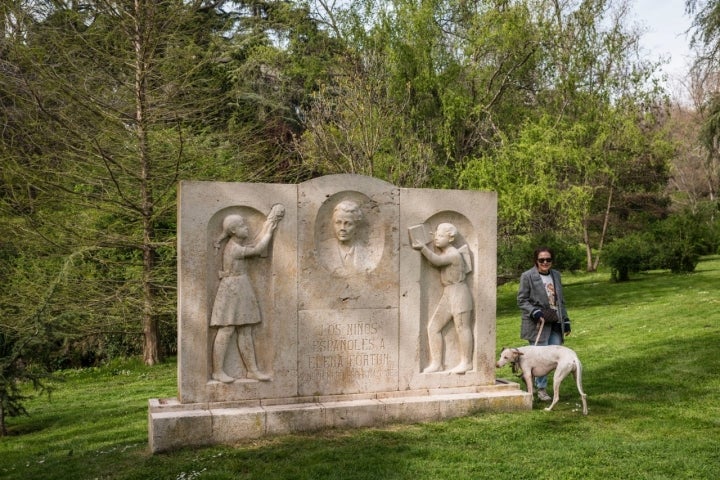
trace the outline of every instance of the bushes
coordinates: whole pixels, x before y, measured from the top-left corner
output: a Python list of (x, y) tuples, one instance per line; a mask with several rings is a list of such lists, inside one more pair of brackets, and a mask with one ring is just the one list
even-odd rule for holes
[(0, 436), (7, 435), (6, 423), (8, 418), (27, 414), (23, 404), (29, 397), (22, 392), (27, 389), (20, 388), (24, 384), (31, 384), (35, 390), (46, 391), (42, 380), (47, 378), (46, 372), (40, 366), (33, 362), (34, 357), (42, 341), (33, 331), (32, 326), (22, 331), (13, 330), (0, 324)]
[[(627, 281), (632, 273), (656, 269), (667, 269), (674, 273), (693, 272), (702, 255), (720, 253), (720, 222), (715, 219), (719, 214), (716, 204), (708, 204), (697, 212), (679, 212), (653, 224), (646, 231), (630, 234), (616, 239), (606, 245), (602, 252), (603, 264), (610, 268), (612, 281)], [(550, 232), (523, 236), (510, 236), (498, 239), (498, 276), (500, 281), (516, 279), (520, 273), (532, 265), (533, 250), (542, 244), (555, 250), (556, 261), (552, 267), (566, 271), (576, 271), (583, 268), (585, 254), (583, 246)]]
[(659, 247), (656, 257), (656, 266), (669, 269), (674, 273), (694, 271), (701, 254), (707, 251), (707, 245), (704, 239), (708, 233), (704, 225), (693, 218), (686, 216), (672, 216), (656, 228), (656, 237)]
[(540, 246), (547, 246), (555, 252), (555, 261), (553, 268), (566, 271), (577, 271), (582, 268), (584, 260), (584, 250), (582, 246), (551, 232), (547, 232), (533, 235), (499, 238), (497, 256), (498, 276), (501, 280), (517, 278), (521, 273), (533, 265), (533, 254), (535, 249)]
[(651, 233), (636, 233), (616, 240), (607, 245), (603, 252), (605, 263), (610, 266), (611, 272), (611, 278), (615, 281), (628, 281), (630, 273), (635, 273), (653, 268), (653, 262), (657, 254), (657, 250), (654, 237)]
[[(23, 329), (29, 319), (38, 319), (44, 340), (43, 350), (35, 353), (34, 360), (50, 370), (95, 366), (112, 358), (142, 354), (142, 330), (139, 319), (143, 311), (141, 284), (142, 274), (142, 255), (136, 250), (128, 248), (105, 248), (91, 247), (70, 252), (50, 252), (46, 255), (31, 255), (20, 252), (4, 255), (0, 248), (0, 277), (3, 281), (4, 288), (0, 290), (0, 309), (3, 313), (0, 323), (14, 329)], [(155, 297), (154, 312), (161, 325), (160, 337), (162, 353), (173, 354), (176, 350), (176, 312), (174, 247), (160, 246), (153, 282)]]
[(712, 212), (695, 214), (680, 212), (654, 225), (650, 232), (632, 234), (613, 241), (604, 249), (604, 263), (610, 267), (612, 279), (616, 281), (629, 281), (629, 274), (654, 269), (669, 269), (674, 273), (693, 272), (701, 255), (717, 252), (718, 242), (718, 232), (717, 223), (712, 216)]

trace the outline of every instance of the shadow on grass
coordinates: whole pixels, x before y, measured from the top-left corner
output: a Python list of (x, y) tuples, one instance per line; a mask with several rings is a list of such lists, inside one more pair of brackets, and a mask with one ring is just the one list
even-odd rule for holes
[[(687, 277), (691, 277), (693, 287), (715, 292), (717, 281), (716, 271), (720, 270), (720, 257), (716, 256), (702, 258), (694, 273), (674, 274), (664, 271), (658, 271), (639, 273), (632, 275), (629, 281), (621, 282), (589, 280), (571, 281), (564, 287), (567, 303), (572, 308), (603, 306), (611, 307), (616, 306), (622, 306), (627, 303), (640, 304), (653, 301), (666, 295), (670, 297), (686, 284)], [(649, 283), (652, 287), (648, 288)]]
[[(585, 281), (565, 282), (563, 288), (566, 302), (571, 318), (574, 309), (602, 307), (613, 308), (630, 304), (640, 304), (650, 302), (666, 295), (672, 295), (677, 289), (677, 283), (673, 275), (666, 273), (649, 273), (647, 274), (640, 274), (628, 281), (620, 282), (589, 280)], [(516, 298), (517, 290), (506, 289), (497, 298), (497, 315), (520, 315)], [(698, 275), (698, 281), (709, 288), (717, 281), (712, 278), (708, 278), (706, 283), (702, 282), (702, 277)], [(648, 284), (652, 284), (652, 288), (648, 288)]]
[[(592, 284), (572, 284), (564, 287), (566, 300), (570, 309), (601, 307), (611, 308), (624, 306), (628, 304), (639, 305), (656, 301), (656, 299), (666, 297), (670, 298), (678, 292), (679, 285), (684, 286), (685, 282), (678, 282), (678, 276), (666, 273), (653, 278), (653, 274), (646, 274), (626, 282), (618, 282), (598, 283), (595, 290)], [(694, 287), (714, 291), (717, 283), (717, 279), (697, 274), (686, 274), (695, 276), (692, 283)], [(649, 289), (648, 285), (653, 285)]]
[(709, 382), (717, 378), (717, 373), (720, 369), (720, 357), (717, 353), (717, 327), (705, 327), (707, 333), (700, 332), (686, 338), (669, 338), (664, 341), (645, 344), (635, 352), (629, 347), (620, 358), (605, 361), (597, 368), (585, 366), (586, 370), (584, 380), (595, 411), (609, 411), (616, 408), (624, 415), (648, 415), (651, 407), (675, 405), (686, 402), (693, 403), (717, 403), (717, 383), (714, 387)]

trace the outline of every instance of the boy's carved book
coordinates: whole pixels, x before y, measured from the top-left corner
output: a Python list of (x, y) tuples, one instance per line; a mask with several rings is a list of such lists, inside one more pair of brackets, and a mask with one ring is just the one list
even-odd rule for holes
[(409, 235), (411, 244), (413, 248), (419, 248), (430, 243), (431, 239), (429, 234), (424, 224), (419, 224), (408, 228)]

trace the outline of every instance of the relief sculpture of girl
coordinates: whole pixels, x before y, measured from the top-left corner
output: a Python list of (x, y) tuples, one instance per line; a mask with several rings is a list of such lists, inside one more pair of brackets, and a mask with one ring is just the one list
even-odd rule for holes
[(215, 243), (216, 255), (222, 247), (222, 269), (218, 273), (220, 280), (211, 315), (210, 327), (217, 328), (212, 355), (212, 379), (226, 383), (232, 382), (236, 379), (226, 373), (224, 366), (225, 358), (233, 333), (237, 332), (237, 343), (241, 358), (247, 371), (246, 378), (262, 381), (267, 381), (272, 378), (257, 367), (252, 327), (261, 322), (261, 313), (258, 301), (248, 275), (246, 258), (260, 255), (264, 253), (280, 220), (283, 218), (285, 211), (283, 205), (277, 204), (272, 207), (255, 244), (245, 244), (250, 234), (247, 224), (243, 216), (236, 214), (230, 214), (223, 219), (222, 233)]

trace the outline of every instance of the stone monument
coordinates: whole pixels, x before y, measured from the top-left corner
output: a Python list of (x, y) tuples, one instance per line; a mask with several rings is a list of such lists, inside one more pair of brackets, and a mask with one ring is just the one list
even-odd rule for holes
[(530, 409), (532, 399), (515, 384), (495, 380), (496, 194), (488, 192), (399, 188), (383, 181), (358, 175), (328, 175), (297, 185), (208, 182), (182, 182), (179, 187), (178, 238), (178, 398), (149, 400), (149, 443), (153, 452), (185, 446), (233, 442), (269, 435), (338, 427), (360, 427), (393, 423), (431, 421), (466, 415), (476, 411)]

